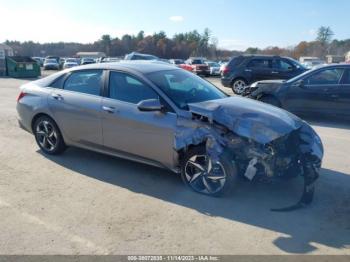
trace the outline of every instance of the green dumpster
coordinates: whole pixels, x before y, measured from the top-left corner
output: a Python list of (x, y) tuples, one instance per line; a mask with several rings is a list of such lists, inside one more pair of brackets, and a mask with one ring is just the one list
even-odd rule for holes
[(16, 78), (35, 78), (41, 75), (41, 71), (40, 67), (37, 63), (36, 61), (29, 57), (21, 56), (14, 56), (10, 57), (6, 57), (6, 62), (7, 72), (8, 76)]

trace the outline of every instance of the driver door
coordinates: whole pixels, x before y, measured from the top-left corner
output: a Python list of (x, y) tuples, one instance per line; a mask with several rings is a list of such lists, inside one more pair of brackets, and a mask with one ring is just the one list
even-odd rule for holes
[(285, 104), (287, 109), (293, 112), (302, 112), (325, 113), (329, 113), (336, 112), (338, 105), (339, 93), (338, 93), (340, 81), (344, 71), (344, 69), (338, 68), (330, 68), (326, 69), (321, 69), (310, 76), (304, 77), (302, 86), (297, 83), (293, 83), (286, 96)]
[(108, 93), (106, 97), (102, 99), (102, 104), (103, 114), (102, 119), (103, 141), (105, 147), (114, 150), (151, 160), (171, 165), (173, 162), (173, 154), (174, 136), (177, 117), (174, 112), (163, 112), (155, 111), (145, 112), (139, 110), (137, 104), (141, 101), (149, 99), (159, 99), (158, 95), (154, 90), (139, 79), (131, 75), (121, 72), (117, 72), (111, 71), (109, 75)]

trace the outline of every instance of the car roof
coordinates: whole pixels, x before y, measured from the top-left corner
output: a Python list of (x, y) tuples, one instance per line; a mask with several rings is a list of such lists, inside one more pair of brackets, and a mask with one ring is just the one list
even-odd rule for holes
[(87, 69), (98, 69), (113, 70), (117, 70), (136, 71), (140, 73), (145, 74), (157, 71), (168, 70), (180, 70), (179, 68), (172, 65), (171, 64), (159, 61), (153, 61), (133, 60), (135, 61), (129, 60), (126, 60), (115, 63), (102, 63), (85, 65), (73, 68), (68, 71), (73, 71)]
[(259, 58), (289, 58), (290, 60), (290, 57), (276, 55), (272, 55), (256, 54), (244, 54), (240, 56), (243, 56), (241, 57), (250, 58), (254, 58), (252, 57)]
[(350, 64), (343, 63), (340, 63), (336, 64), (330, 64), (322, 65), (318, 67), (315, 69), (313, 70), (316, 70), (322, 68), (345, 68), (343, 67), (348, 68), (350, 68)]

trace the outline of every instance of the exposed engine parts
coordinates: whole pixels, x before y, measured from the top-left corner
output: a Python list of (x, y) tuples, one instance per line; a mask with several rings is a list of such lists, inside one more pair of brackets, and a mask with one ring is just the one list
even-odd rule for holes
[(287, 112), (285, 121), (276, 124), (273, 114), (273, 106), (272, 111), (271, 121), (266, 121), (266, 116), (259, 120), (259, 115), (250, 113), (248, 109), (243, 112), (237, 112), (232, 104), (222, 104), (218, 105), (208, 100), (202, 108), (199, 104), (189, 108), (193, 114), (193, 120), (179, 119), (178, 124), (182, 129), (176, 134), (175, 149), (180, 150), (190, 145), (205, 143), (207, 153), (215, 162), (224, 152), (229, 154), (237, 165), (241, 174), (252, 181), (256, 176), (264, 176), (270, 178), (281, 178), (292, 177), (300, 175), (304, 177), (304, 187), (302, 195), (297, 204), (286, 208), (272, 209), (274, 211), (288, 211), (296, 209), (311, 203), (314, 192), (314, 184), (317, 179), (323, 156), (323, 147), (320, 139), (313, 129), (305, 122)]

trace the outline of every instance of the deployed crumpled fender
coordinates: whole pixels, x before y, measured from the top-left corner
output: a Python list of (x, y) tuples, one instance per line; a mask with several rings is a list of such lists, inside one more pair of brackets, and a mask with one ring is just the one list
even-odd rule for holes
[[(298, 207), (302, 204), (307, 204), (311, 202), (314, 189), (314, 183), (317, 178), (323, 155), (323, 147), (320, 139), (313, 129), (304, 121), (292, 114), (286, 111), (273, 106), (245, 98), (237, 97), (230, 97), (221, 99), (189, 104), (189, 109), (193, 115), (193, 119), (181, 118), (178, 119), (178, 130), (175, 136), (175, 149), (180, 150), (185, 148), (190, 145), (195, 145), (206, 142), (206, 146), (207, 152), (215, 162), (224, 150), (230, 150), (235, 154), (239, 149), (239, 144), (237, 147), (237, 140), (242, 140), (245, 146), (252, 147), (251, 150), (245, 151), (248, 162), (255, 157), (260, 157), (261, 162), (273, 176), (274, 168), (271, 163), (265, 160), (269, 158), (268, 153), (264, 152), (260, 148), (255, 150), (255, 147), (265, 146), (279, 140), (286, 141), (281, 138), (297, 132), (298, 139), (297, 152), (292, 152), (298, 155), (298, 163), (301, 168), (305, 183), (303, 196), (299, 202)], [(285, 211), (294, 209), (295, 205), (291, 208), (276, 211)]]

